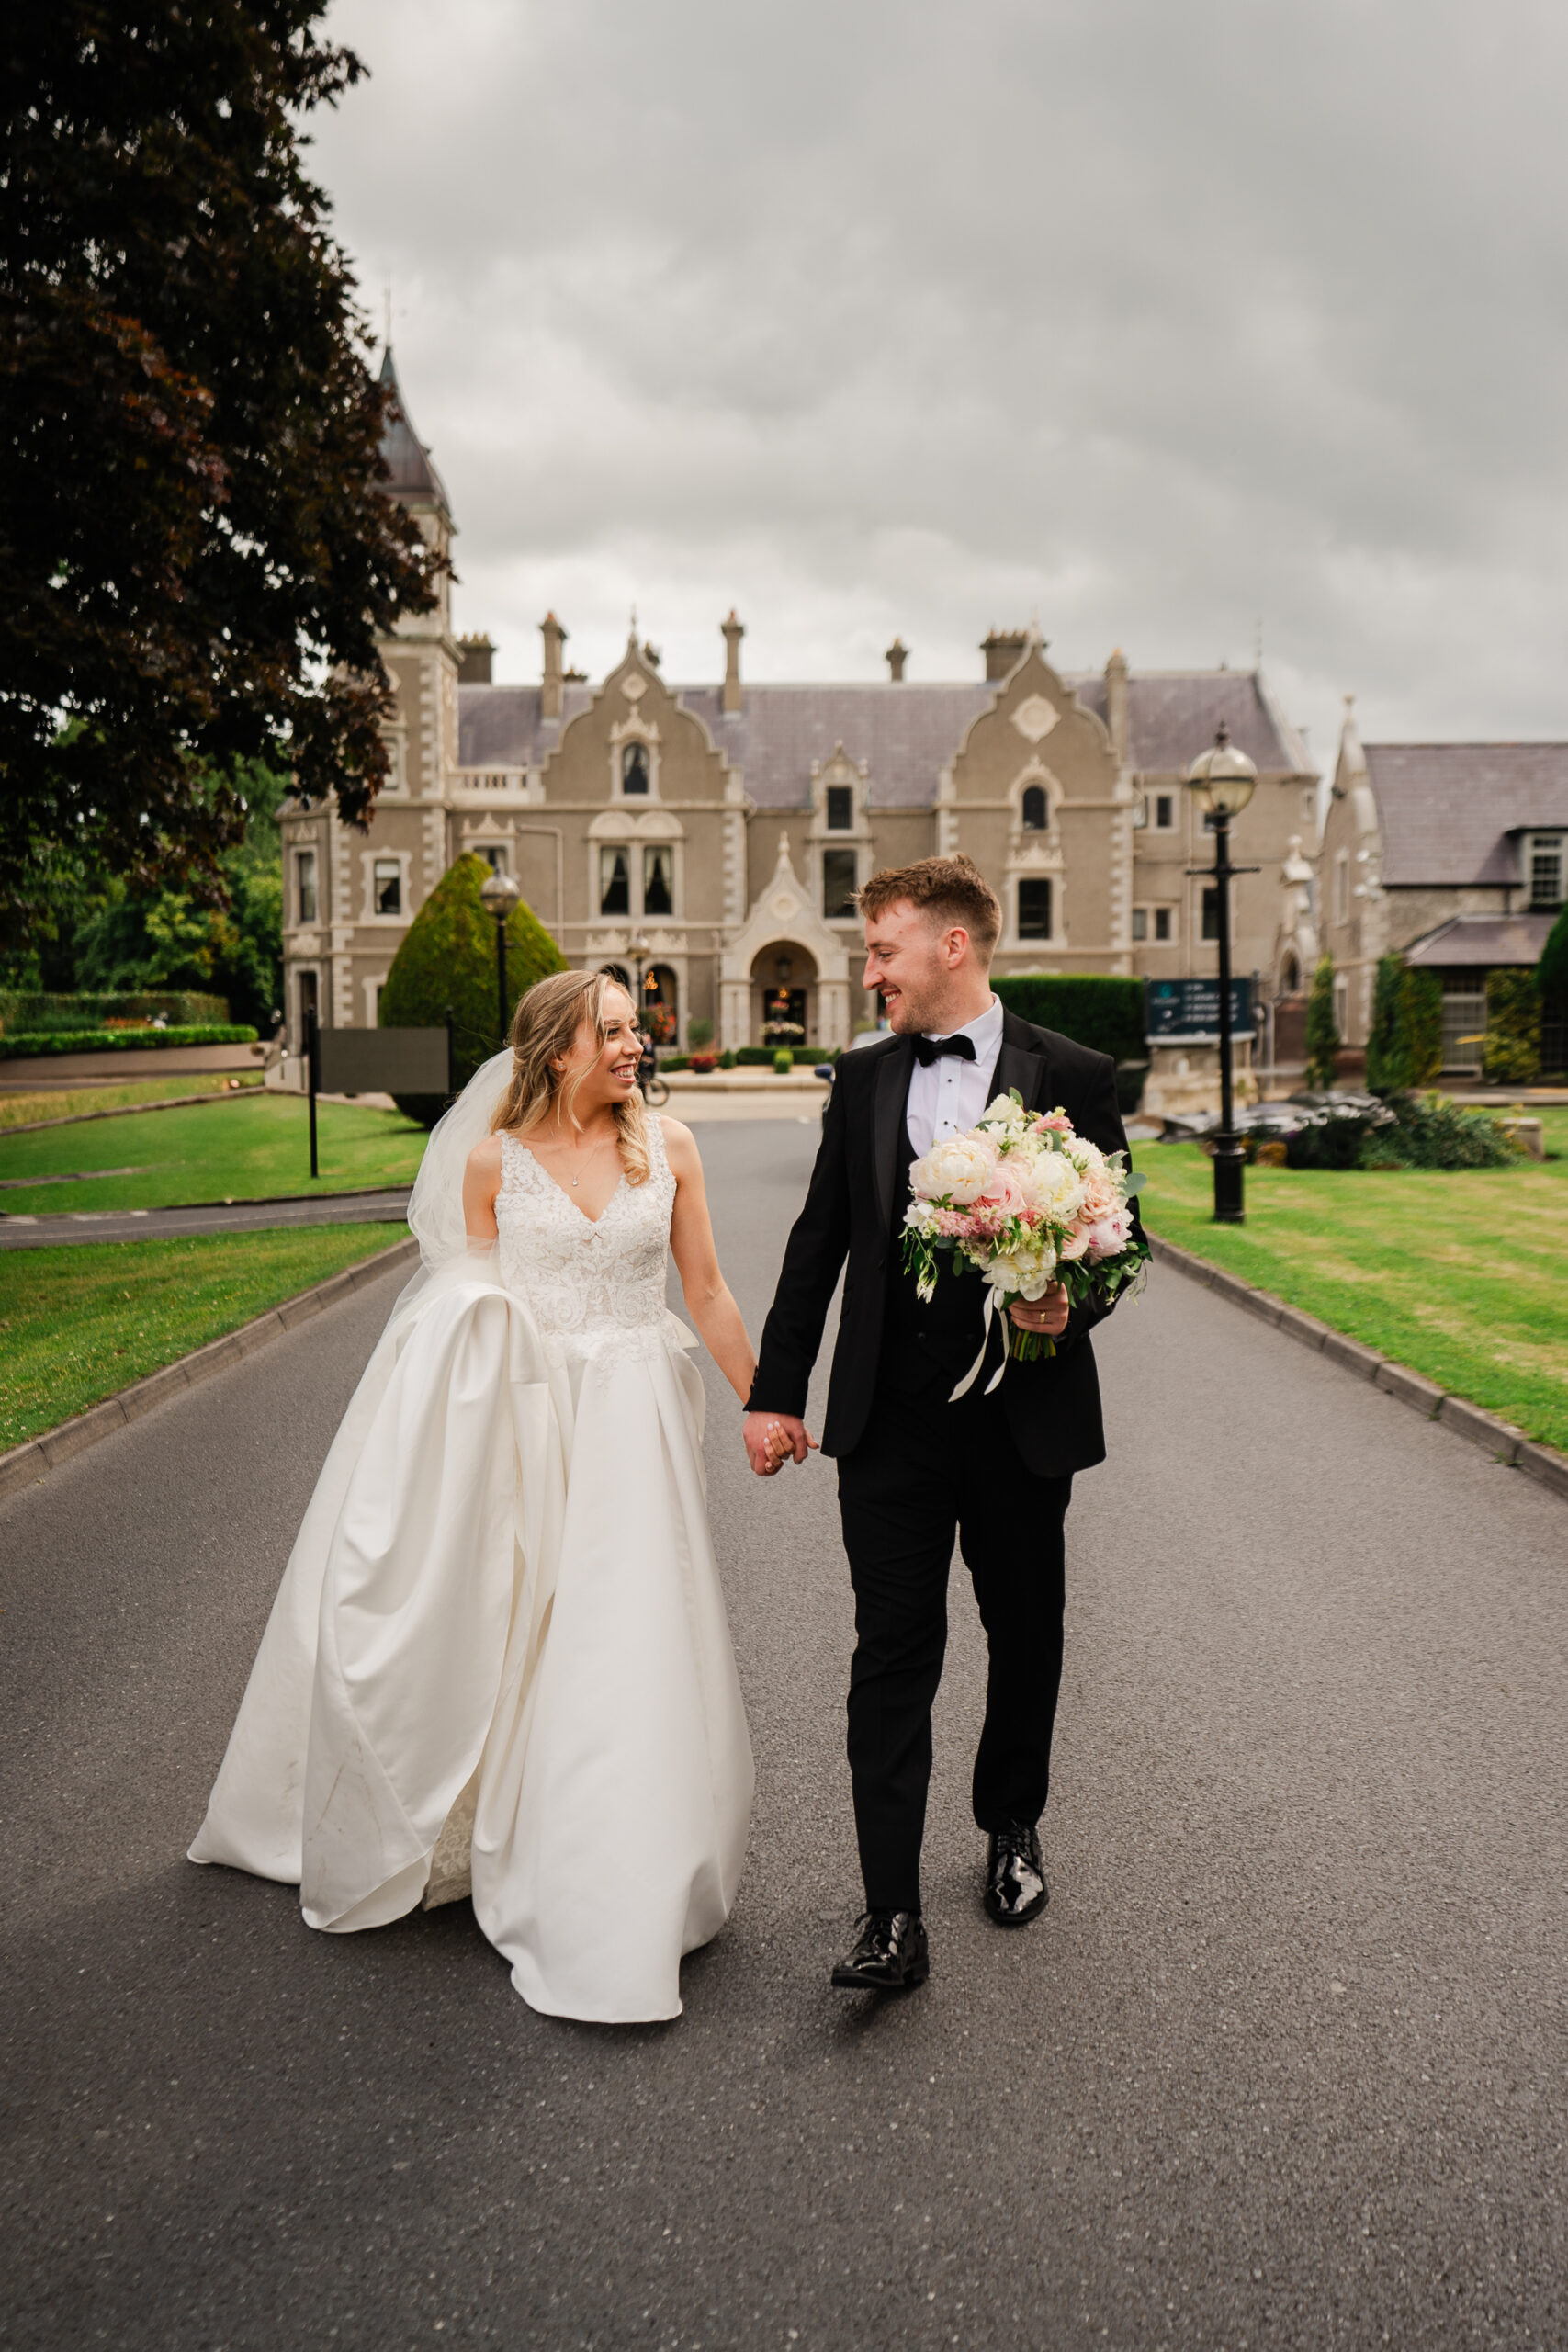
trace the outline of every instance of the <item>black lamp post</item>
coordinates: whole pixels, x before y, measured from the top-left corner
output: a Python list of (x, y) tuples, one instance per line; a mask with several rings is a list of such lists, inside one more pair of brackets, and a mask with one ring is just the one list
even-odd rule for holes
[(1213, 867), (1190, 870), (1213, 876), (1216, 889), (1219, 978), (1219, 1050), (1221, 1090), (1221, 1125), (1213, 1141), (1214, 1222), (1244, 1222), (1244, 1148), (1235, 1130), (1232, 1062), (1230, 884), (1234, 875), (1259, 869), (1236, 867), (1230, 860), (1229, 823), (1249, 802), (1258, 778), (1255, 764), (1230, 742), (1228, 726), (1220, 724), (1213, 747), (1193, 761), (1186, 778), (1200, 808), (1212, 820), (1216, 846)]
[(480, 888), (480, 900), (495, 921), (497, 948), (498, 1025), (499, 1046), (505, 1047), (512, 1008), (509, 1004), (506, 963), (506, 923), (510, 913), (519, 901), (521, 894), (518, 885), (505, 873), (493, 872)]

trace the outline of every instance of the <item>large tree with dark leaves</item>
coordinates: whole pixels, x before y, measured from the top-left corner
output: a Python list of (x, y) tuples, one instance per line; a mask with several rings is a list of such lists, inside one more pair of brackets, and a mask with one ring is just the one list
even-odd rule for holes
[(380, 722), (391, 697), (375, 637), (432, 601), (435, 560), (400, 506), (376, 486), (384, 397), (368, 372), (352, 277), (328, 227), (328, 203), (302, 169), (299, 124), (360, 77), (358, 59), (317, 39), (312, 0), (57, 0), (19, 9), (0, 46), (0, 903), (22, 911), (39, 879), (77, 854), (110, 861), (137, 888), (174, 879), (221, 897), (218, 858), (243, 831), (240, 764), (282, 752), (305, 796), (333, 796), (344, 820), (363, 819), (386, 772)]

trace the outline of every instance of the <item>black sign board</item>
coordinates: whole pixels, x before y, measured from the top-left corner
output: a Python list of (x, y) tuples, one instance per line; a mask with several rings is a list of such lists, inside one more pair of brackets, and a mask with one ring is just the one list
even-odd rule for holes
[(391, 1093), (445, 1095), (449, 1091), (447, 1032), (445, 1027), (433, 1028), (322, 1029), (318, 1032), (319, 1089), (327, 1093)]
[[(1218, 1039), (1220, 1002), (1218, 981), (1210, 978), (1145, 981), (1147, 1040), (1151, 1044), (1213, 1043)], [(1231, 984), (1232, 1036), (1238, 1040), (1250, 1040), (1254, 1035), (1251, 978), (1233, 978)]]

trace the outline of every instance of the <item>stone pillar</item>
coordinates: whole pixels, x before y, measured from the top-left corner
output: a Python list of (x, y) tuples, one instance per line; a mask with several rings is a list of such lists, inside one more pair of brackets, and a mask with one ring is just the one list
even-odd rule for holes
[(850, 986), (846, 979), (818, 979), (818, 1041), (825, 1049), (842, 1048), (849, 1045), (851, 1036), (850, 1006)]
[(563, 684), (561, 653), (568, 633), (551, 610), (540, 625), (543, 646), (543, 679), (540, 714), (543, 718), (558, 720), (562, 714)]

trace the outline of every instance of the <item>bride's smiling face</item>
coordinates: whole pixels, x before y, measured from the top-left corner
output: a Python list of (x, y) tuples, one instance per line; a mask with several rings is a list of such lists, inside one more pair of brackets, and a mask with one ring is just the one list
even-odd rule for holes
[(591, 1021), (583, 1020), (570, 1055), (553, 1066), (563, 1095), (580, 1077), (581, 1081), (572, 1100), (579, 1120), (593, 1109), (627, 1101), (636, 1090), (641, 1040), (633, 1002), (627, 992), (614, 984), (605, 989), (604, 1003), (605, 1035), (601, 1044)]

